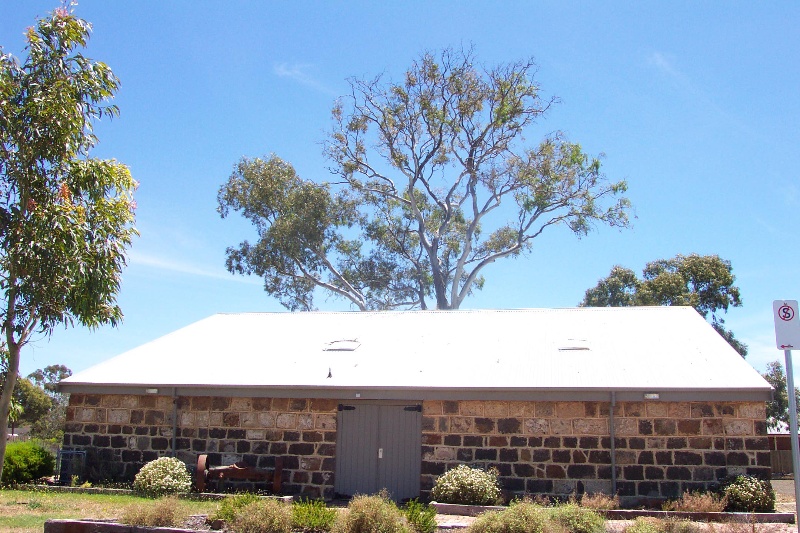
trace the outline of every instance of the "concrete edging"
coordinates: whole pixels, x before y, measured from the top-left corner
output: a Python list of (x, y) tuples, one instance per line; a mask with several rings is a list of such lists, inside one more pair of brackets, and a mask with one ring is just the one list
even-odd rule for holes
[(58, 519), (48, 519), (44, 525), (44, 533), (152, 533), (156, 531), (159, 533), (198, 533), (198, 531), (193, 529), (175, 528), (158, 528), (142, 526), (134, 526), (122, 524), (115, 522), (94, 521), (90, 520)]

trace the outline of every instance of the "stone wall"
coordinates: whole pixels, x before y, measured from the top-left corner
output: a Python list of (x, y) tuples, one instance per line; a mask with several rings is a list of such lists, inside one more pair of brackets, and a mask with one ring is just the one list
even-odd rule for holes
[[(460, 463), (499, 469), (503, 489), (512, 493), (557, 494), (611, 491), (611, 459), (608, 402), (423, 401), (421, 496), (427, 497), (437, 475)], [(770, 461), (766, 431), (764, 403), (652, 402), (620, 402), (615, 409), (617, 484), (620, 495), (628, 499), (677, 497), (683, 491), (705, 488), (730, 474), (745, 473), (768, 477)], [(334, 484), (337, 400), (203, 397), (178, 397), (176, 447), (178, 457), (193, 467), (199, 454), (207, 453), (212, 467), (242, 461), (259, 468), (272, 468), (275, 456), (284, 456), (283, 493), (331, 497)], [(64, 443), (66, 447), (87, 450), (89, 473), (91, 480), (130, 480), (145, 462), (171, 453), (173, 425), (173, 398), (159, 395), (101, 395), (71, 394)]]
[[(509, 492), (564, 495), (574, 492), (611, 492), (611, 459), (608, 402), (425, 401), (423, 407), (422, 492), (427, 495), (436, 477), (459, 463), (498, 468), (503, 488)], [(615, 438), (617, 487), (619, 495), (630, 500), (652, 498), (674, 498), (686, 490), (703, 489), (730, 474), (745, 473), (769, 477), (770, 458), (766, 430), (764, 403), (650, 402), (621, 402), (615, 408)]]
[[(177, 399), (176, 456), (193, 467), (199, 454), (208, 454), (210, 466), (226, 465), (241, 461), (258, 468), (272, 468), (275, 456), (284, 456), (283, 491), (289, 494), (306, 494), (313, 497), (332, 495), (336, 433), (336, 400), (203, 397), (182, 397)], [(158, 457), (170, 454), (173, 434), (173, 400), (170, 396), (150, 395), (95, 395), (71, 394), (63, 446), (86, 451), (89, 479), (131, 481), (143, 464)]]

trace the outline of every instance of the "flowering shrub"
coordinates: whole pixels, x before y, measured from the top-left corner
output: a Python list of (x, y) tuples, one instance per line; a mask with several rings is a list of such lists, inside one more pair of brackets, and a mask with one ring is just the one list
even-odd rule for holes
[(438, 477), (432, 490), (431, 495), (434, 500), (441, 503), (463, 504), (470, 505), (491, 505), (497, 503), (501, 495), (498, 479), (498, 472), (493, 469), (489, 471), (469, 467), (465, 465), (460, 465)]
[(191, 487), (191, 477), (185, 464), (177, 458), (161, 457), (144, 465), (135, 477), (133, 485), (134, 490), (151, 497), (157, 497), (165, 494), (182, 493), (188, 492)]
[(775, 505), (775, 494), (770, 482), (766, 480), (761, 480), (752, 476), (740, 475), (736, 477), (728, 479), (724, 481), (721, 488), (727, 499), (726, 511), (753, 512), (770, 512), (774, 511)]

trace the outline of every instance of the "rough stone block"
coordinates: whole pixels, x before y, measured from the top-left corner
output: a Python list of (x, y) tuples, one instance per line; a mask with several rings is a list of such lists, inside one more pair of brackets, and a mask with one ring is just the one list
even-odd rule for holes
[(237, 412), (223, 412), (223, 425), (227, 427), (240, 427), (240, 414)]
[(423, 413), (427, 415), (443, 415), (443, 402), (438, 400), (424, 400), (423, 403)]
[(488, 445), (492, 447), (506, 447), (509, 445), (509, 441), (508, 437), (500, 436), (488, 436)]
[(567, 419), (554, 418), (549, 420), (550, 424), (550, 433), (554, 435), (569, 435), (573, 434), (571, 420)]
[(470, 417), (451, 416), (450, 419), (450, 431), (454, 433), (458, 433), (463, 434), (472, 432), (474, 427), (474, 418)]
[(766, 408), (764, 402), (759, 403), (743, 403), (738, 405), (739, 416), (742, 418), (748, 418), (756, 420), (766, 420)]
[(462, 401), (460, 404), (460, 414), (463, 416), (483, 416), (484, 412), (484, 403), (480, 401)]
[(253, 428), (260, 427), (259, 421), (258, 419), (259, 413), (250, 411), (239, 413), (239, 423), (240, 427), (247, 428)]
[(623, 450), (616, 451), (616, 463), (621, 465), (628, 464), (636, 464), (637, 460), (637, 455), (635, 452)]
[(541, 418), (530, 418), (524, 420), (524, 434), (538, 434), (545, 435), (549, 433), (549, 425), (547, 419)]
[(608, 433), (608, 424), (606, 419), (590, 419), (584, 418), (582, 419), (577, 419), (573, 420), (574, 433), (578, 435), (599, 435)]
[(707, 403), (696, 403), (691, 403), (691, 418), (707, 418), (715, 416), (714, 410), (712, 405)]
[(516, 434), (521, 433), (522, 423), (522, 419), (516, 418), (502, 418), (497, 421), (497, 428), (499, 433), (504, 434)]
[(687, 402), (668, 402), (668, 417), (674, 419), (684, 419), (692, 417), (691, 404)]
[(561, 419), (576, 418), (581, 418), (585, 416), (585, 408), (583, 402), (556, 402), (556, 410), (555, 408), (556, 417)]
[(578, 465), (573, 464), (567, 466), (567, 476), (571, 479), (590, 479), (595, 477), (596, 473), (596, 469), (595, 465), (586, 464)]
[(282, 429), (297, 429), (297, 414), (291, 413), (280, 413), (276, 418), (276, 427)]
[(544, 418), (549, 418), (555, 416), (555, 406), (554, 402), (534, 402), (534, 416)]
[(484, 405), (484, 410), (483, 415), (487, 417), (496, 417), (501, 418), (508, 417), (508, 406), (507, 402), (499, 401), (486, 401)]
[(653, 424), (653, 429), (655, 434), (664, 436), (675, 435), (676, 433), (676, 424), (674, 420), (670, 419), (656, 419)]
[(562, 463), (567, 464), (572, 461), (572, 455), (570, 450), (556, 449), (558, 450), (552, 450), (551, 456), (553, 462), (558, 463)]
[(665, 474), (663, 468), (652, 466), (646, 466), (644, 472), (645, 479), (654, 480), (659, 480), (664, 479)]
[(748, 419), (726, 419), (723, 420), (723, 424), (725, 435), (754, 435), (753, 421)]
[(634, 418), (615, 418), (614, 422), (616, 434), (622, 436), (632, 436), (640, 434), (639, 427), (639, 420)]
[(433, 458), (438, 461), (452, 461), (456, 459), (456, 448), (452, 447), (441, 446), (437, 446), (434, 450), (434, 454)]
[(701, 465), (703, 461), (703, 458), (701, 454), (696, 452), (682, 451), (675, 451), (673, 455), (675, 465)]
[(494, 432), (495, 428), (495, 421), (490, 418), (475, 418), (475, 430), (479, 433), (485, 434)]

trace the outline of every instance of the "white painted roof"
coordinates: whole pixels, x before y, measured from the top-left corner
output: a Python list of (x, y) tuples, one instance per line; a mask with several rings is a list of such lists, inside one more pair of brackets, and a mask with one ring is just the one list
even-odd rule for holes
[(639, 308), (595, 308), (381, 312), (248, 313), (214, 315), (78, 373), (63, 382), (67, 391), (102, 385), (173, 386), (178, 387), (361, 388), (533, 390), (538, 389), (585, 390), (717, 390), (758, 392), (768, 398), (770, 387), (764, 379), (724, 341), (696, 311), (689, 307), (643, 307)]

